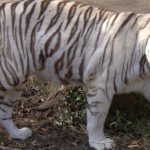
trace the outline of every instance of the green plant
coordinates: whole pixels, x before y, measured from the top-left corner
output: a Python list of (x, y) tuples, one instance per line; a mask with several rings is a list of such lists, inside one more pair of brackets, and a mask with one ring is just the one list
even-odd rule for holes
[(58, 106), (53, 109), (57, 109), (57, 113), (55, 115), (56, 120), (57, 124), (61, 125), (76, 126), (77, 128), (84, 124), (86, 119), (85, 118), (85, 110), (86, 104), (83, 91), (81, 88), (71, 88), (67, 90), (67, 92), (65, 100), (59, 102)]

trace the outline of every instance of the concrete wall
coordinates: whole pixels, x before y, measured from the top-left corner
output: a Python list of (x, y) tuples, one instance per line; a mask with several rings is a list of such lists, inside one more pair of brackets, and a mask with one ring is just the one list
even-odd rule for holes
[[(142, 13), (150, 13), (150, 0), (75, 0), (78, 1), (82, 2), (88, 4), (89, 4), (93, 6), (102, 7), (100, 8), (105, 8), (117, 11), (132, 11)], [(0, 0), (0, 4), (2, 2), (14, 1), (18, 1), (16, 0)]]
[(81, 1), (85, 3), (91, 4), (91, 5), (100, 7), (109, 9), (117, 11), (132, 11), (142, 13), (150, 13), (150, 0), (78, 0), (76, 1)]

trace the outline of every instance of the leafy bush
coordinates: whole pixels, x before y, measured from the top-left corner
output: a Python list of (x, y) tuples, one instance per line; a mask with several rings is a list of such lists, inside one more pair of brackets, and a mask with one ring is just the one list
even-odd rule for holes
[(55, 109), (57, 109), (57, 113), (55, 113), (55, 117), (57, 121), (57, 124), (61, 125), (76, 126), (77, 128), (86, 123), (85, 115), (86, 111), (85, 109), (86, 107), (86, 103), (83, 90), (80, 88), (69, 88), (66, 95), (65, 100), (59, 102), (59, 103), (56, 107), (55, 105)]

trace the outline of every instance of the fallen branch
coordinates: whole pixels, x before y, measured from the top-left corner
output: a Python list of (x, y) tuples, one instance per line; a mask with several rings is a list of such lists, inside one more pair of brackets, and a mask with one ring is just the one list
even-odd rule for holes
[(54, 94), (49, 96), (48, 98), (44, 103), (37, 107), (37, 110), (43, 110), (48, 109), (55, 105), (57, 103), (58, 103), (59, 100), (66, 95), (66, 89), (63, 85), (59, 90), (58, 88), (58, 91), (54, 93)]

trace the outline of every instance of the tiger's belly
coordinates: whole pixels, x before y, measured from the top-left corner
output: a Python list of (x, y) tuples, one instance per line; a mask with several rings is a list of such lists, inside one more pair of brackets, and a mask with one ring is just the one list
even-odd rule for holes
[[(45, 67), (42, 69), (37, 70), (34, 75), (38, 78), (44, 81), (49, 81), (54, 84), (60, 85), (64, 84), (62, 85), (69, 85), (78, 86), (83, 84), (83, 82), (80, 74), (78, 69), (75, 68), (79, 68), (77, 66), (77, 64), (70, 64), (70, 66), (64, 66), (66, 65), (59, 63), (61, 64), (59, 64), (51, 58), (47, 59), (47, 60), (45, 64)], [(75, 65), (76, 67), (74, 67)]]

